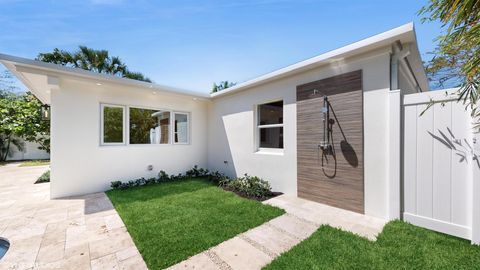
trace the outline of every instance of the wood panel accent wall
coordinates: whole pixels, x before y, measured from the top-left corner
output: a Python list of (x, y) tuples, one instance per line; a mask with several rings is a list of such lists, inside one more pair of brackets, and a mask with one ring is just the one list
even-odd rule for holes
[[(307, 199), (364, 214), (364, 180), (363, 157), (363, 107), (362, 70), (351, 72), (297, 86), (297, 180), (298, 196)], [(337, 119), (335, 119), (331, 109), (329, 118), (335, 120), (332, 130), (334, 155), (327, 155), (328, 161), (324, 159), (324, 164), (322, 168), (322, 150), (318, 147), (323, 138), (323, 119), (321, 111), (323, 107), (323, 95), (327, 95)]]

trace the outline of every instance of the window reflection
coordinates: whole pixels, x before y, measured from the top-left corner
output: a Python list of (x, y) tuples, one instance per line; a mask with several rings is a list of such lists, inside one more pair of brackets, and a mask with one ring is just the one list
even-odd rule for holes
[(129, 129), (130, 139), (130, 144), (166, 144), (170, 143), (170, 111), (161, 111), (148, 109), (136, 108), (129, 108), (129, 121), (130, 125)]

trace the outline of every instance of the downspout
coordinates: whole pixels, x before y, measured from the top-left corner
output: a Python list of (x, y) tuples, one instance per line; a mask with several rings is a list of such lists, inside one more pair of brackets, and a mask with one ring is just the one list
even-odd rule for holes
[(392, 50), (393, 52), (391, 56), (390, 63), (390, 90), (398, 90), (399, 88), (398, 82), (399, 82), (398, 78), (399, 70), (399, 65), (403, 65), (408, 72), (408, 77), (415, 83), (415, 87), (417, 92), (423, 92), (419, 83), (415, 75), (407, 58), (406, 58), (410, 53), (409, 49), (403, 47), (400, 41), (396, 41), (392, 46)]

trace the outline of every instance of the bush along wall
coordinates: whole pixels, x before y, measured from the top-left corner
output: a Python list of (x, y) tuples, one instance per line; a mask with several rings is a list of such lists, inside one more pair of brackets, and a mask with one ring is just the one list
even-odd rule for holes
[(49, 170), (45, 172), (36, 180), (35, 184), (41, 183), (50, 182), (50, 170)]
[(265, 200), (278, 195), (281, 193), (271, 191), (271, 187), (268, 181), (267, 181), (255, 176), (250, 176), (246, 173), (243, 177), (232, 179), (217, 171), (210, 171), (207, 169), (199, 168), (196, 164), (192, 169), (188, 170), (184, 174), (170, 175), (163, 170), (159, 172), (157, 178), (143, 178), (127, 181), (115, 181), (111, 182), (111, 189), (125, 189), (133, 187), (171, 182), (189, 179), (198, 178), (205, 179), (224, 189), (235, 193), (243, 197), (259, 200)]

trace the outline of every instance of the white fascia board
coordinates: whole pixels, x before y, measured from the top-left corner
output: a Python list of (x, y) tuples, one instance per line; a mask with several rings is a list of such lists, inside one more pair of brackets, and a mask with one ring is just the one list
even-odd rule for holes
[[(20, 72), (14, 72), (10, 67), (14, 66), (16, 68), (29, 68), (37, 70), (39, 72), (47, 74), (52, 73), (56, 75), (67, 75), (85, 78), (101, 82), (117, 83), (137, 87), (145, 88), (161, 92), (166, 92), (181, 95), (205, 99), (210, 97), (210, 95), (206, 93), (202, 93), (173, 87), (159, 84), (151, 83), (125, 78), (118, 77), (113, 75), (103, 74), (93, 72), (77, 68), (67, 67), (61, 65), (23, 58), (4, 54), (0, 54), (0, 61), (16, 75)], [(30, 88), (31, 86), (26, 86)]]
[(212, 98), (228, 95), (258, 85), (277, 79), (288, 76), (326, 64), (340, 60), (350, 56), (362, 53), (385, 46), (389, 46), (395, 41), (399, 40), (403, 43), (415, 43), (416, 41), (413, 22), (398, 27), (382, 33), (362, 40), (320, 55), (300, 62), (258, 77), (221, 91), (211, 94)]

